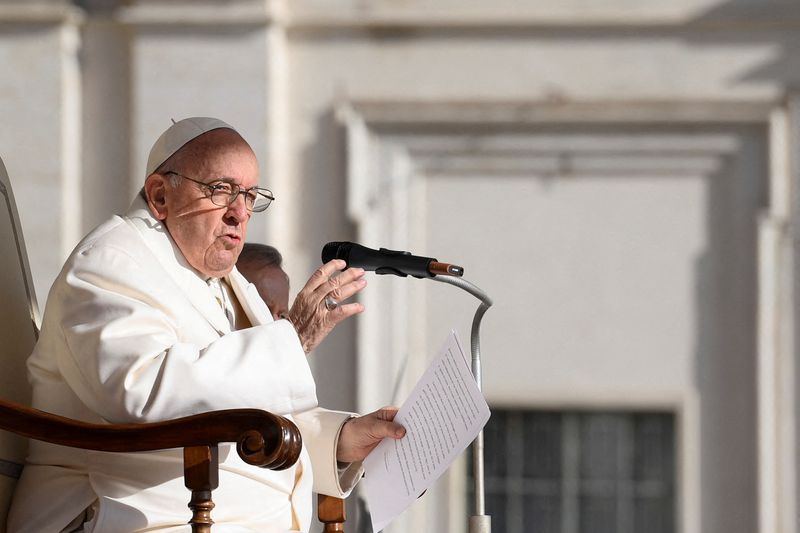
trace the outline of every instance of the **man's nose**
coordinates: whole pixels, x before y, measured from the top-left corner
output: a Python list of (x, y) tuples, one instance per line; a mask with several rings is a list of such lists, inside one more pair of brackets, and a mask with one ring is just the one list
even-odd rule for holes
[(226, 215), (233, 218), (238, 222), (241, 222), (249, 218), (249, 212), (247, 208), (244, 193), (239, 193), (232, 203), (228, 205)]

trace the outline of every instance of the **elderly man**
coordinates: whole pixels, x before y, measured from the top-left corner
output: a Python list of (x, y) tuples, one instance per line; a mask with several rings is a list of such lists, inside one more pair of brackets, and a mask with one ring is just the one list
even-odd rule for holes
[[(381, 410), (362, 417), (318, 409), (314, 382), (305, 356), (341, 321), (364, 310), (359, 303), (326, 304), (326, 299), (343, 302), (366, 286), (361, 269), (344, 269), (345, 263), (333, 260), (319, 268), (301, 290), (284, 319), (274, 320), (256, 291), (234, 268), (243, 244), (251, 213), (265, 210), (273, 199), (270, 190), (258, 188), (258, 164), (252, 149), (232, 127), (219, 120), (200, 117), (179, 121), (163, 133), (150, 151), (143, 190), (124, 216), (115, 216), (90, 233), (73, 251), (50, 291), (39, 340), (28, 364), (35, 408), (95, 423), (153, 422), (224, 408), (256, 407), (292, 418), (301, 429), (305, 444), (296, 466), (280, 473), (244, 464), (231, 446), (220, 446), (220, 485), (215, 492), (214, 531), (306, 531), (310, 525), (312, 480), (315, 491), (344, 497), (362, 474), (358, 463), (383, 437), (401, 438), (404, 429), (392, 421), (394, 410)], [(188, 531), (181, 450), (128, 454), (109, 454), (32, 442), (28, 460), (15, 495), (9, 522), (10, 532), (89, 532)]]
[(290, 285), (288, 276), (282, 267), (283, 258), (277, 249), (269, 245), (257, 243), (245, 243), (237, 261), (236, 268), (246, 279), (254, 285), (276, 320), (288, 312), (289, 293)]

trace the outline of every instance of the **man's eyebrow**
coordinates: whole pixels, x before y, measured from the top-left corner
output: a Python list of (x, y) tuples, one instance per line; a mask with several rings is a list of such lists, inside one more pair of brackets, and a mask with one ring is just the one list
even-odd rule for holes
[(224, 183), (241, 186), (235, 178), (224, 176), (219, 176), (206, 183), (209, 184), (213, 184)]
[(248, 188), (243, 188), (240, 183), (239, 183), (233, 178), (225, 176), (220, 176), (215, 179), (207, 183), (207, 185), (218, 183), (225, 183), (239, 186), (241, 189), (246, 190), (265, 189), (258, 184)]

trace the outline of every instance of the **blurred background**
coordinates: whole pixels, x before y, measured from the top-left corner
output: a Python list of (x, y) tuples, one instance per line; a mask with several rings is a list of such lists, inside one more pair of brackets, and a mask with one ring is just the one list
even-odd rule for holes
[[(16, 192), (40, 307), (63, 261), (82, 235), (112, 214), (124, 212), (142, 183), (149, 147), (173, 119), (212, 115), (235, 125), (259, 155), (263, 184), (278, 198), (268, 211), (252, 218), (248, 240), (273, 244), (282, 251), (295, 293), (318, 263), (321, 247), (330, 240), (354, 240), (368, 246), (407, 250), (465, 266), (465, 276), (495, 299), (482, 327), (484, 391), (494, 414), (486, 429), (487, 500), (496, 533), (794, 533), (798, 531), (797, 370), (800, 143), (800, 2), (774, 0), (274, 0), (0, 0), (0, 150)], [(455, 288), (430, 281), (369, 276), (365, 314), (336, 331), (311, 358), (323, 406), (364, 411), (402, 401), (452, 328), (467, 345), (476, 300)], [(471, 475), (466, 454), (386, 532), (464, 532), (470, 509)], [(350, 498), (349, 532), (369, 531), (357, 493)]]

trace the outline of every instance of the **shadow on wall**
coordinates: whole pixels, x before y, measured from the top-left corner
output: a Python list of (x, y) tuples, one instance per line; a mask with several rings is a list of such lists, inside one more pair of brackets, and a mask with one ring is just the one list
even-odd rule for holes
[(756, 390), (757, 218), (766, 201), (767, 173), (766, 134), (762, 129), (742, 127), (738, 132), (740, 150), (729, 157), (726, 166), (707, 178), (708, 194), (707, 218), (708, 247), (696, 263), (696, 312), (695, 379), (699, 393), (700, 475), (701, 489), (699, 507), (702, 511), (701, 532), (748, 532), (757, 530), (757, 443)]
[(725, 2), (705, 12), (688, 23), (687, 30), (701, 30), (692, 32), (691, 44), (697, 47), (718, 46), (722, 44), (747, 46), (761, 43), (775, 46), (774, 57), (768, 62), (759, 64), (741, 73), (730, 82), (735, 83), (764, 81), (784, 87), (788, 90), (800, 85), (800, 54), (793, 52), (800, 48), (800, 33), (796, 30), (800, 19), (800, 6), (797, 2), (782, 0), (766, 3), (743, 0), (736, 0), (729, 2)]
[[(292, 215), (297, 235), (303, 238), (303, 248), (309, 250), (313, 261), (320, 261), (319, 254), (326, 242), (355, 240), (355, 231), (343, 206), (347, 206), (346, 189), (339, 185), (338, 176), (346, 176), (345, 141), (332, 109), (318, 116), (315, 129), (315, 137), (300, 154), (298, 174), (303, 185), (299, 190), (308, 192), (299, 201), (302, 209)], [(332, 409), (354, 410), (357, 402), (356, 333), (356, 320), (350, 319), (339, 325), (320, 347), (316, 349), (311, 359), (318, 386), (318, 397), (320, 404)], [(307, 183), (312, 177), (321, 177), (316, 181)]]
[[(728, 167), (710, 180), (708, 229), (711, 246), (698, 261), (697, 306), (698, 310), (697, 369), (696, 379), (700, 389), (702, 492), (699, 508), (703, 510), (701, 531), (756, 531), (758, 526), (757, 427), (757, 274), (757, 221), (760, 210), (767, 206), (769, 193), (768, 131), (744, 132), (742, 147), (730, 160)], [(800, 33), (797, 29), (800, 18), (800, 3), (784, 1), (765, 3), (738, 0), (722, 3), (693, 19), (687, 26), (691, 33), (690, 44), (695, 47), (733, 46), (752, 47), (761, 44), (771, 49), (770, 57), (730, 77), (730, 85), (763, 82), (765, 86), (776, 87), (788, 93), (800, 85)], [(731, 507), (730, 501), (752, 502), (750, 510), (745, 506)], [(723, 419), (714, 417), (719, 412), (730, 413)]]

